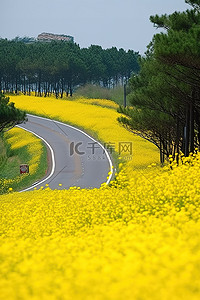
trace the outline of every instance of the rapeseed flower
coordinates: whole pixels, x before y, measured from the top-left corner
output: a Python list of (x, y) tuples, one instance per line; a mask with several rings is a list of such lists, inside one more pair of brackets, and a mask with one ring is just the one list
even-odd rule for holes
[(200, 167), (199, 153), (192, 164), (186, 164), (173, 169), (164, 171), (159, 168), (156, 174), (153, 167), (148, 173), (148, 181), (145, 175), (134, 171), (134, 176), (127, 181), (125, 165), (118, 175), (118, 181), (109, 187), (105, 186), (100, 189), (86, 190), (73, 187), (68, 190), (55, 190), (45, 189), (32, 192), (6, 194), (0, 197), (0, 208), (2, 217), (0, 231), (0, 246), (1, 299), (95, 299), (170, 299), (198, 299), (200, 295), (199, 287), (200, 275), (199, 263), (200, 255), (200, 241), (199, 237), (200, 223), (200, 184), (198, 178)]
[[(154, 147), (141, 143), (139, 138), (132, 137), (135, 147), (135, 154), (133, 160), (125, 164), (121, 163), (116, 179), (108, 186), (104, 183), (100, 189), (87, 190), (73, 187), (68, 190), (52, 190), (48, 188), (22, 193), (11, 193), (0, 196), (0, 209), (1, 213), (0, 228), (0, 277), (1, 300), (36, 299), (75, 299), (122, 300), (126, 299), (159, 300), (189, 300), (196, 300), (200, 298), (200, 270), (199, 266), (200, 254), (200, 183), (199, 179), (200, 165), (200, 154), (188, 158), (182, 157), (182, 163), (179, 167), (171, 156), (172, 162), (163, 168), (158, 167)], [(85, 128), (89, 128), (90, 120), (102, 141), (112, 141), (112, 129), (114, 139), (119, 142), (123, 137), (128, 138), (132, 136), (115, 123), (116, 115), (114, 110), (93, 106), (93, 119), (90, 119), (90, 106), (82, 103), (75, 104), (75, 100), (70, 106), (70, 101), (55, 101), (44, 99), (47, 112), (52, 118), (57, 115), (63, 121), (80, 124)], [(37, 105), (42, 99), (30, 99), (32, 112), (39, 112)], [(26, 104), (21, 98), (15, 97), (18, 107), (24, 108)], [(75, 116), (75, 110), (82, 109), (83, 115), (79, 121), (80, 114)], [(104, 118), (105, 122), (99, 122), (98, 115)], [(146, 152), (150, 157), (142, 156)], [(104, 133), (107, 125), (109, 130)], [(136, 157), (140, 160), (135, 162)], [(141, 153), (136, 153), (141, 149)]]
[[(26, 131), (19, 128), (14, 128), (5, 133), (5, 137), (7, 142), (10, 146), (11, 151), (12, 150), (19, 150), (19, 152), (22, 147), (25, 147), (27, 152), (27, 159), (26, 163), (28, 163), (29, 167), (29, 171), (31, 175), (33, 175), (37, 172), (41, 158), (43, 148), (41, 140), (36, 137), (32, 134)], [(0, 178), (0, 193), (7, 192), (7, 191), (11, 192), (12, 191), (14, 186), (18, 185), (27, 175), (23, 174), (23, 175), (16, 176), (15, 178)], [(24, 161), (19, 161), (19, 166), (21, 164), (20, 163), (24, 163)]]

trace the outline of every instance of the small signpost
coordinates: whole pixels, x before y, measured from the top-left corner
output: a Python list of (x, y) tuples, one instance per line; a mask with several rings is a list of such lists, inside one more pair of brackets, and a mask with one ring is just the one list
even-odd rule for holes
[(30, 173), (29, 172), (29, 165), (27, 164), (21, 164), (20, 167), (20, 174)]

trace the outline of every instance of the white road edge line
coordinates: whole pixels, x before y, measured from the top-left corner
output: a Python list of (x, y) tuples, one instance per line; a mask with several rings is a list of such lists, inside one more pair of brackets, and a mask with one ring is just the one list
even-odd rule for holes
[(19, 191), (20, 192), (24, 192), (29, 190), (48, 180), (54, 173), (55, 169), (55, 157), (54, 152), (52, 148), (46, 140), (37, 134), (30, 130), (24, 128), (19, 125), (16, 125), (16, 127), (18, 127), (22, 129), (31, 133), (43, 141), (49, 148), (51, 153), (52, 163), (52, 167), (51, 172), (48, 177), (40, 181), (39, 181), (31, 186), (23, 190)]
[(52, 119), (42, 117), (30, 114), (27, 114), (27, 116), (30, 116), (35, 117), (41, 119), (45, 119), (50, 121), (55, 122), (59, 124), (64, 125), (64, 126), (72, 128), (80, 132), (92, 140), (99, 145), (100, 145), (100, 146), (104, 151), (106, 155), (109, 162), (110, 168), (110, 174), (106, 182), (107, 186), (110, 182), (113, 174), (113, 165), (110, 157), (107, 150), (106, 149), (101, 143), (97, 141), (92, 137), (83, 131), (73, 126), (66, 124), (62, 122), (57, 121)]

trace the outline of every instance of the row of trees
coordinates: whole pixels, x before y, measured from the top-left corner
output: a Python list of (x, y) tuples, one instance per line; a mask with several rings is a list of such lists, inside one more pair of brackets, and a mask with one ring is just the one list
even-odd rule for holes
[(134, 109), (129, 108), (125, 109), (121, 107), (119, 111), (125, 115), (118, 120), (130, 130), (153, 142), (160, 150), (160, 156), (161, 162), (170, 155), (174, 156), (181, 151), (187, 156), (199, 146), (200, 138), (200, 0), (185, 0), (192, 8), (184, 12), (176, 12), (170, 15), (154, 16), (150, 17), (151, 22), (158, 28), (163, 28), (166, 32), (156, 34), (147, 49), (146, 56), (140, 60), (141, 70), (138, 76), (133, 75), (130, 80), (129, 85), (131, 90), (130, 99)]
[(53, 41), (49, 43), (34, 42), (32, 43), (25, 43), (17, 39), (11, 41), (4, 39), (0, 39), (0, 90), (7, 92), (16, 92), (20, 91), (27, 93), (34, 91), (37, 96), (45, 95), (46, 96), (53, 92), (58, 96), (63, 97), (64, 92), (71, 96), (75, 87), (81, 85), (88, 83), (92, 83), (99, 84), (106, 87), (112, 87), (129, 79), (132, 73), (137, 73), (139, 69), (138, 60), (138, 53), (131, 50), (126, 51), (122, 49), (118, 49), (114, 47), (109, 49), (103, 49), (99, 46), (92, 45), (88, 48), (81, 48), (76, 44), (71, 42)]

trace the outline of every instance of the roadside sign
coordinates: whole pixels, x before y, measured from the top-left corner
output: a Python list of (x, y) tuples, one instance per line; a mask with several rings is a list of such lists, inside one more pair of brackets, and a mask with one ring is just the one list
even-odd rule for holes
[(21, 164), (20, 167), (20, 174), (29, 173), (29, 165), (27, 164)]

